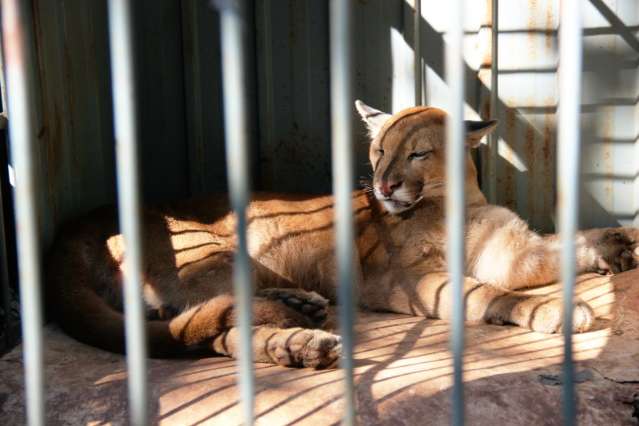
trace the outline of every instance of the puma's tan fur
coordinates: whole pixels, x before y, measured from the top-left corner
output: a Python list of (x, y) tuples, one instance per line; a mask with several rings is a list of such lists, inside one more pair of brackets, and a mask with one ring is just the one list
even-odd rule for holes
[[(358, 102), (357, 107), (371, 131), (370, 161), (375, 171), (371, 189), (353, 192), (357, 245), (358, 297), (361, 308), (447, 319), (451, 308), (445, 257), (444, 166), (444, 139), (445, 113), (439, 109), (422, 107), (405, 110), (391, 117)], [(283, 365), (321, 367), (332, 365), (340, 355), (340, 337), (320, 329), (325, 320), (327, 300), (335, 302), (335, 264), (333, 242), (333, 198), (278, 194), (256, 194), (250, 203), (248, 235), (257, 295), (254, 302), (254, 359)], [(232, 260), (235, 247), (235, 222), (223, 195), (146, 210), (143, 217), (145, 258), (144, 298), (148, 308), (147, 332), (152, 356), (167, 356), (181, 353), (192, 347), (206, 348), (218, 354), (237, 355), (237, 333), (232, 294)], [(466, 231), (467, 275), (465, 285), (467, 321), (512, 324), (551, 334), (561, 329), (561, 300), (524, 294), (512, 290), (556, 281), (559, 269), (558, 241), (556, 235), (542, 236), (530, 231), (526, 223), (506, 208), (488, 205), (477, 184), (475, 166), (468, 155), (466, 170), (467, 227)], [(124, 351), (122, 300), (123, 240), (117, 229), (115, 210), (104, 208), (62, 228), (48, 258), (47, 285), (49, 308), (66, 331), (82, 341), (113, 351)], [(637, 232), (632, 228), (582, 231), (577, 237), (578, 271), (617, 272), (635, 267), (633, 253)], [(593, 324), (593, 311), (585, 302), (576, 301), (573, 329), (586, 332)], [(467, 143), (474, 148), (496, 123), (468, 122)]]

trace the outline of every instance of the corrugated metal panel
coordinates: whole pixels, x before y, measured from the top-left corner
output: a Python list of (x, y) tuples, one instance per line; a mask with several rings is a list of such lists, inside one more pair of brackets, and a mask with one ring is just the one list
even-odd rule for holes
[(36, 0), (33, 4), (33, 15), (38, 55), (41, 101), (40, 122), (37, 133), (41, 165), (41, 219), (46, 237), (50, 238), (53, 226), (70, 215), (113, 200), (115, 193), (113, 163), (113, 134), (110, 108), (108, 46), (105, 2), (94, 2), (90, 5), (83, 1), (52, 2)]
[(182, 23), (180, 2), (173, 0), (138, 0), (134, 2), (134, 26), (137, 42), (136, 49), (138, 88), (138, 96), (140, 108), (140, 145), (142, 164), (142, 187), (147, 198), (152, 200), (181, 198), (189, 193), (187, 147), (185, 143), (186, 126), (185, 119), (183, 58), (181, 33)]
[(637, 70), (639, 50), (639, 42), (636, 35), (639, 5), (633, 0), (590, 0), (586, 9), (584, 47), (584, 94), (582, 114), (582, 132), (585, 145), (583, 166), (584, 186), (582, 201), (585, 206), (581, 222), (598, 226), (621, 224), (631, 224), (636, 221), (639, 199), (635, 194), (639, 157), (635, 154), (637, 147), (638, 122), (635, 118), (637, 107)]
[[(500, 1), (499, 18), (499, 75), (500, 161), (498, 165), (498, 202), (516, 210), (536, 228), (549, 231), (554, 229), (555, 184), (557, 89), (557, 53), (558, 3), (553, 1), (531, 0)], [(637, 22), (637, 3), (630, 0), (592, 0), (585, 3), (584, 18), (584, 76), (582, 110), (583, 168), (582, 205), (580, 218), (582, 227), (628, 224), (635, 219), (638, 199), (633, 195), (638, 156), (634, 155), (636, 135), (636, 90), (638, 42), (632, 28)]]
[(555, 150), (556, 130), (555, 117), (557, 98), (556, 90), (557, 48), (558, 3), (551, 0), (499, 2), (499, 95), (498, 115), (502, 123), (499, 134), (499, 163), (497, 167), (497, 176), (498, 203), (506, 205), (521, 213), (536, 229), (549, 230), (553, 228), (555, 193)]
[(226, 187), (226, 169), (224, 147), (223, 109), (221, 102), (220, 33), (219, 14), (206, 3), (198, 0), (186, 0), (181, 2), (182, 8), (182, 27), (184, 62), (185, 96), (189, 166), (190, 191), (194, 194), (216, 191), (224, 191)]
[(328, 2), (302, 2), (258, 1), (255, 10), (260, 140), (259, 157), (260, 169), (259, 188), (303, 192), (329, 192), (331, 187), (329, 89), (328, 58)]
[[(144, 193), (152, 201), (226, 189), (220, 95), (219, 29), (216, 15), (204, 2), (168, 0), (157, 2), (147, 0), (137, 5), (137, 20), (141, 107), (141, 139)], [(110, 112), (105, 3), (74, 0), (56, 4), (35, 0), (34, 9), (42, 90), (41, 159), (45, 188), (43, 217), (48, 231), (60, 219), (114, 199), (112, 122)], [(328, 54), (328, 13), (326, 1), (254, 1), (253, 36), (256, 85), (248, 95), (257, 111), (258, 133), (252, 138), (257, 189), (328, 193), (331, 187)], [(551, 0), (511, 0), (499, 2), (499, 99), (497, 103), (500, 147), (497, 168), (497, 201), (516, 210), (537, 229), (554, 229), (555, 182), (556, 84), (558, 3)], [(632, 0), (589, 0), (585, 11), (584, 90), (584, 177), (582, 227), (635, 221), (639, 195), (637, 128), (638, 4)], [(354, 2), (355, 97), (386, 111), (402, 109), (414, 102), (413, 33), (413, 0), (371, 0)], [(486, 4), (491, 0), (466, 0), (465, 46), (466, 56), (466, 112), (470, 118), (489, 108), (490, 75), (480, 69), (492, 60), (483, 25), (488, 25)], [(440, 107), (446, 105), (443, 58), (448, 12), (437, 0), (422, 0), (421, 38), (425, 103)], [(369, 176), (367, 137), (363, 126), (356, 127), (356, 177)]]
[[(393, 109), (393, 101), (400, 102), (401, 100), (393, 96), (393, 88), (405, 84), (404, 89), (411, 96), (404, 100), (406, 106), (412, 105), (414, 98), (414, 83), (412, 57), (405, 57), (403, 62), (408, 65), (409, 71), (405, 67), (401, 71), (393, 66), (393, 51), (391, 36), (391, 29), (393, 29), (393, 39), (396, 43), (403, 44), (404, 24), (405, 5), (403, 1), (396, 1), (372, 0), (374, 1), (356, 2), (354, 9), (354, 54), (355, 80), (354, 89), (355, 97), (380, 110), (389, 111)], [(371, 175), (371, 167), (368, 161), (368, 146), (369, 141), (366, 129), (361, 123), (358, 115), (356, 121), (355, 155), (356, 161), (356, 177), (367, 178)], [(412, 17), (407, 20), (411, 25), (412, 32)]]
[[(38, 144), (42, 166), (41, 217), (46, 241), (50, 239), (54, 227), (63, 220), (97, 206), (115, 201), (113, 124), (111, 108), (106, 2), (65, 1), (61, 3), (36, 0), (33, 4), (33, 16), (37, 47), (41, 90)], [(135, 27), (138, 34), (137, 56), (139, 67), (141, 113), (140, 120), (141, 155), (143, 159), (142, 177), (145, 199), (152, 200), (183, 197), (189, 194), (187, 149), (185, 136), (184, 85), (180, 5), (177, 1), (138, 1)]]

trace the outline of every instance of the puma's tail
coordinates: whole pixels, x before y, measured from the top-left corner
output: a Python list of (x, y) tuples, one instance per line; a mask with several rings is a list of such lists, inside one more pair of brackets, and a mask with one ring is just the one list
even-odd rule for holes
[[(102, 349), (121, 353), (125, 353), (125, 329), (123, 313), (115, 307), (121, 304), (121, 286), (114, 275), (117, 266), (106, 251), (104, 233), (116, 230), (112, 220), (98, 230), (83, 222), (62, 230), (49, 251), (45, 267), (45, 304), (48, 317), (58, 323), (65, 332), (79, 341)], [(185, 344), (171, 334), (169, 321), (145, 321), (149, 355), (155, 357), (166, 357), (185, 351)]]
[[(65, 332), (79, 341), (106, 350), (119, 353), (125, 353), (125, 326), (123, 313), (108, 305), (106, 301), (91, 289), (82, 287), (71, 290), (71, 294), (59, 295), (54, 304), (48, 304), (49, 308), (55, 320)], [(186, 351), (186, 345), (180, 340), (172, 335), (170, 329), (170, 321), (162, 320), (145, 321), (148, 352), (150, 357), (169, 357), (178, 355)]]

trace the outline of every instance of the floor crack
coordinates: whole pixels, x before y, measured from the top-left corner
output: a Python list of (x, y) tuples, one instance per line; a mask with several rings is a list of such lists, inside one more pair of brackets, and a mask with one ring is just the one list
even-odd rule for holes
[(590, 369), (594, 371), (604, 379), (611, 382), (618, 384), (624, 385), (629, 384), (639, 384), (639, 380), (618, 380), (607, 376), (597, 369), (597, 368), (593, 367), (589, 367)]

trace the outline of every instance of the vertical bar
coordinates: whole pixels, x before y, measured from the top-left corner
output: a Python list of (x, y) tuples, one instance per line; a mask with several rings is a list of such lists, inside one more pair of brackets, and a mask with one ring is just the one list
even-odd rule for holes
[[(5, 329), (5, 334), (4, 348), (8, 349), (13, 341), (13, 332), (10, 321), (11, 317), (11, 299), (9, 269), (8, 252), (6, 242), (6, 226), (4, 210), (4, 191), (1, 184), (0, 187), (0, 285), (2, 288), (2, 297), (3, 303), (2, 308), (6, 314)], [(0, 126), (1, 130), (6, 123), (6, 120)], [(0, 122), (5, 118), (0, 116)]]
[(558, 222), (562, 243), (561, 257), (562, 261), (561, 276), (563, 284), (564, 317), (563, 322), (564, 345), (563, 382), (563, 418), (565, 426), (575, 424), (575, 411), (574, 370), (572, 356), (573, 301), (576, 269), (575, 246), (575, 233), (577, 229), (580, 156), (580, 119), (582, 50), (581, 39), (581, 0), (561, 0), (559, 41), (560, 45), (558, 132), (558, 152), (557, 173), (559, 178), (558, 193)]
[[(497, 119), (498, 113), (498, 37), (499, 30), (498, 21), (498, 0), (491, 0), (491, 27), (491, 81), (490, 86), (491, 90), (490, 95), (490, 119)], [(488, 199), (490, 203), (497, 204), (497, 174), (498, 152), (498, 136), (497, 132), (492, 132), (488, 137), (488, 152), (489, 156), (488, 163)]]
[(415, 105), (418, 106), (422, 104), (422, 63), (421, 40), (421, 0), (414, 0), (414, 37), (413, 35), (414, 42), (413, 46), (414, 54), (414, 77), (415, 81), (414, 85), (415, 93)]
[(138, 134), (136, 125), (137, 113), (135, 82), (134, 43), (132, 31), (132, 3), (127, 0), (109, 0), (108, 5), (113, 108), (115, 130), (119, 218), (121, 230), (125, 243), (124, 305), (125, 317), (129, 407), (131, 425), (148, 425), (147, 355), (141, 282), (142, 276), (142, 254), (140, 221), (138, 155), (136, 140)]
[(27, 30), (30, 26), (28, 20), (27, 2), (16, 0), (2, 0), (2, 24), (8, 94), (8, 106), (11, 119), (9, 128), (10, 134), (12, 160), (16, 174), (15, 193), (15, 212), (20, 290), (24, 361), (27, 414), (28, 425), (44, 425), (44, 418), (42, 331), (42, 314), (40, 280), (40, 250), (38, 236), (38, 208), (36, 200), (36, 166), (34, 159), (34, 104), (33, 55), (31, 38)]
[(464, 422), (463, 372), (464, 328), (464, 300), (463, 293), (464, 271), (464, 247), (465, 201), (464, 191), (465, 173), (465, 146), (463, 120), (464, 69), (463, 54), (463, 0), (453, 0), (449, 2), (450, 17), (446, 55), (446, 77), (449, 88), (449, 118), (447, 124), (447, 145), (446, 154), (447, 188), (446, 210), (447, 222), (447, 258), (451, 284), (452, 298), (451, 349), (453, 353), (454, 379), (452, 407), (452, 425), (461, 426)]
[[(4, 330), (4, 342), (0, 342), (0, 348), (8, 349), (13, 341), (13, 331), (10, 320), (11, 303), (11, 297), (9, 271), (9, 264), (7, 246), (6, 226), (4, 205), (5, 197), (5, 189), (0, 178), (0, 285), (1, 287), (0, 296), (2, 300), (2, 309), (6, 315), (5, 323), (0, 325)], [(8, 125), (6, 109), (6, 90), (2, 55), (0, 52), (0, 88), (2, 99), (2, 112), (0, 115), (0, 133), (7, 130)], [(0, 148), (4, 142), (9, 140), (5, 132), (4, 136), (0, 136)], [(5, 163), (4, 152), (0, 156), (0, 164)], [(0, 177), (1, 177), (3, 171), (0, 171)]]
[(252, 316), (251, 308), (252, 298), (252, 287), (246, 230), (247, 221), (246, 212), (249, 196), (250, 169), (248, 158), (248, 137), (249, 133), (247, 119), (248, 110), (246, 84), (246, 4), (244, 0), (216, 0), (216, 4), (220, 11), (221, 27), (222, 65), (227, 169), (231, 204), (237, 218), (237, 249), (235, 257), (234, 278), (234, 290), (238, 308), (240, 333), (239, 382), (244, 424), (251, 425), (254, 419), (254, 387), (251, 332)]
[[(6, 84), (7, 84), (4, 71), (5, 70), (4, 57), (4, 53), (0, 55), (0, 91), (2, 111), (6, 117), (7, 109), (7, 101)], [(0, 43), (2, 43), (2, 39), (0, 37)]]
[(335, 221), (339, 311), (340, 332), (342, 336), (343, 356), (341, 364), (345, 378), (344, 401), (345, 410), (343, 424), (352, 426), (355, 422), (355, 408), (353, 372), (353, 356), (354, 334), (353, 330), (354, 314), (353, 310), (354, 302), (352, 283), (355, 279), (353, 264), (355, 250), (354, 241), (352, 201), (353, 181), (352, 116), (352, 82), (351, 78), (352, 38), (351, 30), (352, 16), (351, 2), (340, 0), (330, 0), (330, 63), (333, 185), (333, 191), (335, 199)]

